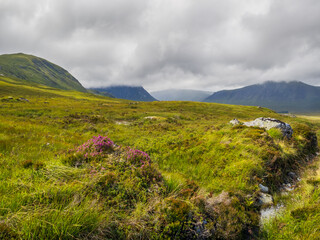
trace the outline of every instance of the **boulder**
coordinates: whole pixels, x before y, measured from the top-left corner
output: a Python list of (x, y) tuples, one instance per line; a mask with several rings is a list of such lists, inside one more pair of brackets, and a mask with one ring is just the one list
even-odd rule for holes
[(264, 129), (269, 130), (272, 128), (276, 128), (280, 129), (284, 137), (291, 139), (293, 132), (293, 130), (290, 125), (279, 120), (272, 118), (267, 118), (261, 117), (254, 120), (255, 121), (245, 122), (244, 125), (250, 127), (255, 127), (266, 128)]

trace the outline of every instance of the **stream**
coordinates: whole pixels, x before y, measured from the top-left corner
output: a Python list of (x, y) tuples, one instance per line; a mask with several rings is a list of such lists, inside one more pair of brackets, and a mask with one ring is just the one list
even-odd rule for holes
[[(260, 210), (260, 224), (262, 225), (268, 221), (269, 220), (275, 217), (280, 214), (281, 214), (282, 211), (285, 210), (285, 204), (282, 202), (279, 203), (275, 205), (269, 206)], [(288, 174), (292, 179), (291, 183), (284, 183), (281, 188), (279, 194), (283, 196), (283, 195), (287, 195), (291, 192), (297, 188), (296, 182), (297, 183), (301, 181), (301, 178), (296, 174), (292, 172), (288, 172), (290, 173)], [(319, 154), (319, 153), (317, 153), (315, 157), (320, 155)]]

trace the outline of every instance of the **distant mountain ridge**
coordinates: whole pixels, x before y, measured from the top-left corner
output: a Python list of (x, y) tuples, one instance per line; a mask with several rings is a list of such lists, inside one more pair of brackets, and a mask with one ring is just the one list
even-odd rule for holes
[(206, 91), (197, 90), (181, 89), (166, 89), (168, 90), (156, 91), (150, 93), (150, 94), (157, 99), (161, 101), (196, 101), (201, 102), (212, 94), (212, 92)]
[(156, 99), (149, 94), (142, 86), (127, 86), (124, 85), (120, 86), (113, 86), (101, 88), (91, 88), (91, 90), (97, 91), (103, 93), (107, 93), (117, 98), (138, 101), (157, 101), (157, 99)]
[(267, 107), (278, 112), (286, 112), (286, 111), (295, 113), (320, 112), (320, 87), (312, 86), (299, 81), (283, 82), (277, 82), (269, 81), (262, 84), (257, 84), (233, 90), (225, 90), (216, 92), (204, 100), (206, 102), (210, 102), (240, 105), (247, 105)]
[(42, 58), (34, 56), (21, 53), (16, 54), (8, 54), (0, 55), (0, 74), (8, 77), (20, 79), (26, 82), (33, 83), (42, 84), (48, 86), (65, 90), (74, 90), (83, 92), (87, 92), (87, 91), (76, 78), (75, 78), (66, 70), (61, 67), (46, 60)]

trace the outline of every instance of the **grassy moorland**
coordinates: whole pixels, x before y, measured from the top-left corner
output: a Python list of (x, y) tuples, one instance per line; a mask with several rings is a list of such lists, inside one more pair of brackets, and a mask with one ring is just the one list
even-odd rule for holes
[[(208, 103), (182, 102), (134, 102), (104, 97), (73, 91), (66, 91), (38, 85), (30, 85), (0, 76), (0, 238), (11, 239), (197, 239), (257, 239), (259, 227), (259, 208), (256, 204), (259, 182), (270, 187), (275, 193), (290, 171), (296, 171), (306, 164), (305, 156), (315, 152), (311, 139), (319, 125), (303, 119), (278, 115), (269, 109)], [(233, 127), (229, 123), (230, 119), (237, 118), (242, 121), (263, 117), (274, 117), (289, 123), (295, 129), (292, 140), (282, 139), (278, 132), (240, 126)]]

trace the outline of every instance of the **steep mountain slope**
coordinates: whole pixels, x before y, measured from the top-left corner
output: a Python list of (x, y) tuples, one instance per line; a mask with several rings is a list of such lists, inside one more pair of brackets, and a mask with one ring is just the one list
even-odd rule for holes
[(67, 90), (75, 90), (79, 91), (86, 92), (86, 89), (81, 85), (77, 79), (64, 69), (44, 59), (30, 55), (20, 53), (18, 54), (10, 54), (0, 55), (0, 74), (7, 77), (16, 78), (29, 82), (40, 84), (56, 88)]
[(231, 104), (242, 105), (249, 105), (267, 107), (279, 112), (283, 112), (287, 111), (292, 112), (320, 112), (320, 87), (311, 86), (304, 83), (296, 81), (290, 82), (270, 82), (272, 81), (261, 84), (257, 84), (234, 90), (226, 90), (217, 92), (205, 99), (205, 102), (211, 102)]
[(169, 89), (165, 90), (152, 92), (151, 93), (152, 96), (161, 101), (202, 101), (208, 97), (212, 94), (212, 92), (206, 91), (195, 90), (181, 89)]
[(152, 101), (156, 101), (156, 99), (149, 94), (142, 86), (137, 87), (133, 86), (109, 86), (111, 87), (101, 88), (93, 88), (90, 90), (94, 90), (103, 93), (108, 93), (117, 98), (130, 100), (139, 101), (147, 101), (145, 102)]

